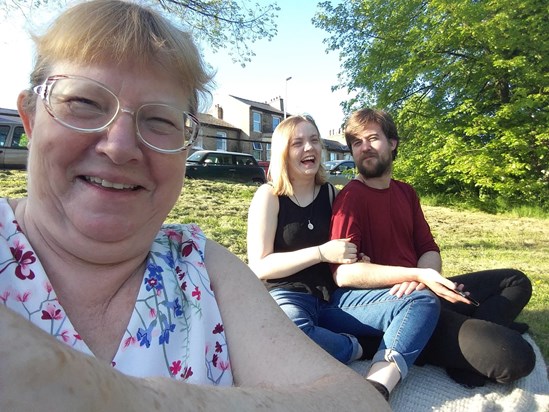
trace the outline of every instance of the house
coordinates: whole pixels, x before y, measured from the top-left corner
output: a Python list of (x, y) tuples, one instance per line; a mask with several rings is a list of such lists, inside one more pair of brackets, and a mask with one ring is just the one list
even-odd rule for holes
[(201, 124), (200, 132), (196, 141), (192, 147), (192, 151), (201, 150), (215, 150), (222, 151), (243, 152), (241, 141), (242, 130), (223, 120), (210, 114), (204, 113), (198, 113), (197, 117)]
[(240, 147), (239, 151), (252, 154), (257, 160), (270, 161), (270, 147), (272, 134), (277, 125), (284, 119), (284, 103), (282, 98), (278, 97), (268, 102), (258, 102), (231, 95), (216, 97), (209, 113), (218, 119), (228, 121), (242, 132), (240, 136)]
[(351, 156), (350, 150), (346, 143), (343, 131), (340, 128), (338, 131), (332, 130), (329, 131), (329, 138), (323, 138), (324, 147), (323, 160), (327, 161), (336, 160), (347, 160), (352, 159), (352, 154)]

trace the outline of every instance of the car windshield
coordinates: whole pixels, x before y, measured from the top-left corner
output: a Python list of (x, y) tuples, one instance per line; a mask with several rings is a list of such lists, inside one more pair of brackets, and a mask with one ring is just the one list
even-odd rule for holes
[(331, 170), (338, 165), (338, 162), (334, 161), (328, 161), (324, 163), (324, 165), (325, 169), (329, 171)]
[(198, 152), (195, 152), (187, 158), (187, 162), (197, 162), (201, 160), (202, 156), (202, 154)]

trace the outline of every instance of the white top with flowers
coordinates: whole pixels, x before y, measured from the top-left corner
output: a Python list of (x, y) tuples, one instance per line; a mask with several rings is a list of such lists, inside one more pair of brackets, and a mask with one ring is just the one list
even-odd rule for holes
[[(156, 237), (150, 251), (142, 285), (128, 326), (112, 363), (114, 368), (129, 375), (140, 377), (163, 376), (185, 381), (189, 383), (230, 386), (233, 382), (223, 324), (204, 262), (205, 234), (195, 225), (172, 224), (163, 226)], [(76, 350), (94, 356), (74, 328), (59, 302), (46, 273), (27, 239), (18, 226), (13, 212), (6, 199), (0, 199), (0, 303), (15, 311), (37, 326)]]

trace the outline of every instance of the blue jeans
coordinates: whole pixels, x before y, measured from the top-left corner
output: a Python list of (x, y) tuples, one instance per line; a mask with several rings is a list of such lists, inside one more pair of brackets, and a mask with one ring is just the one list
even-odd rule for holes
[(333, 293), (329, 302), (306, 293), (282, 289), (272, 289), (270, 293), (280, 307), (293, 322), (316, 343), (341, 362), (348, 363), (355, 359), (359, 349), (359, 344), (355, 336), (377, 336), (382, 337), (378, 350), (373, 359), (374, 362), (384, 360), (395, 363), (403, 379), (407, 375), (408, 369), (414, 362), (428, 341), (437, 323), (440, 311), (440, 301), (430, 290), (425, 289), (400, 298), (390, 294), (388, 289), (357, 289), (339, 288)]

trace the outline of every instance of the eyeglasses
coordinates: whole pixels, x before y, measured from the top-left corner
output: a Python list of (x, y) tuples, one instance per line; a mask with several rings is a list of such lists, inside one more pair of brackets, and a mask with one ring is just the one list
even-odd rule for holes
[(166, 104), (154, 103), (144, 104), (134, 111), (120, 106), (120, 102), (117, 96), (104, 85), (86, 77), (67, 75), (55, 75), (47, 78), (44, 83), (33, 88), (34, 92), (41, 97), (47, 111), (57, 122), (66, 127), (84, 133), (92, 133), (104, 131), (112, 124), (121, 112), (128, 113), (134, 118), (137, 134), (144, 145), (157, 152), (169, 154), (181, 152), (190, 146), (195, 140), (199, 132), (200, 124), (197, 118), (191, 114)]

